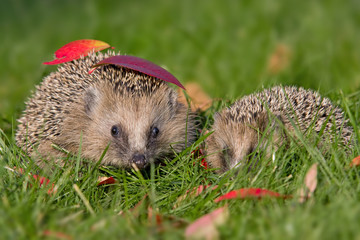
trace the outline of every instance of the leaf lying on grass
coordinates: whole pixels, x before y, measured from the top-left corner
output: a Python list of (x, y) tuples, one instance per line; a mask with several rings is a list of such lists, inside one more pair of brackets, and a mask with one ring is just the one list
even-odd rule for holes
[(115, 183), (117, 182), (112, 176), (110, 177), (100, 177), (98, 178), (98, 182), (97, 186), (104, 185), (110, 185)]
[[(209, 167), (204, 155), (203, 150), (199, 148), (198, 148), (191, 152), (191, 154), (192, 154), (194, 158), (199, 159), (197, 158), (201, 158), (200, 162), (200, 166), (204, 168), (205, 170), (209, 169)], [(194, 164), (196, 164), (195, 162)]]
[(73, 238), (73, 237), (62, 232), (58, 232), (49, 230), (45, 230), (42, 232), (42, 236), (47, 237), (49, 237), (55, 239), (61, 239), (72, 240)]
[(350, 167), (359, 166), (360, 164), (360, 155), (356, 157), (351, 161), (350, 166)]
[[(51, 183), (49, 179), (45, 177), (37, 175), (34, 175), (30, 173), (28, 174), (34, 178), (32, 179), (35, 179), (39, 186), (40, 187), (45, 187), (49, 186), (48, 194), (51, 195), (51, 194), (55, 194), (57, 191), (57, 186), (53, 183)], [(106, 185), (110, 185), (115, 183), (117, 182), (112, 176), (110, 177), (99, 177), (97, 186)], [(24, 169), (20, 168), (16, 168), (12, 169), (8, 167), (4, 167), (7, 169), (18, 174), (18, 175), (22, 175), (25, 173)]]
[(224, 200), (235, 199), (246, 199), (251, 198), (260, 199), (265, 197), (278, 198), (284, 199), (291, 198), (291, 196), (285, 195), (283, 195), (279, 193), (265, 189), (257, 188), (242, 188), (236, 190), (230, 191), (230, 192), (215, 199), (214, 202), (219, 202)]
[(58, 58), (54, 60), (49, 62), (44, 62), (43, 64), (49, 65), (53, 65), (67, 62), (72, 61), (78, 59), (82, 56), (84, 56), (88, 55), (91, 51), (95, 51), (95, 52), (103, 50), (109, 48), (110, 46), (109, 44), (102, 41), (89, 39), (85, 39), (81, 40), (77, 40), (69, 43), (63, 46), (55, 52), (55, 57)]
[[(34, 175), (30, 173), (29, 174), (36, 182), (39, 186), (40, 187), (49, 187), (48, 192), (47, 192), (49, 195), (54, 194), (57, 192), (57, 185), (56, 187), (54, 183), (49, 182), (51, 181), (50, 180), (44, 177), (38, 175)], [(22, 175), (25, 173), (24, 169), (20, 168), (16, 168), (12, 169), (8, 167), (4, 167), (7, 169), (18, 174), (18, 175)], [(51, 185), (49, 184), (51, 183)], [(31, 184), (30, 185), (31, 187)]]
[(217, 227), (225, 223), (229, 216), (228, 208), (226, 204), (225, 206), (219, 208), (199, 218), (192, 223), (186, 228), (185, 233), (185, 237), (188, 239), (219, 239), (219, 233), (217, 229)]
[(304, 185), (299, 191), (299, 202), (302, 203), (309, 199), (313, 194), (317, 186), (317, 165), (316, 163), (311, 166), (306, 175), (304, 181)]

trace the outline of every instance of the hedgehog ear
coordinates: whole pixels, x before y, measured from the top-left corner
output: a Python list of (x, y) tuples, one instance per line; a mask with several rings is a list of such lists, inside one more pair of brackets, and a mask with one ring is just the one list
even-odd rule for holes
[(276, 131), (280, 131), (283, 127), (284, 122), (283, 118), (284, 119), (282, 114), (277, 112), (273, 113), (269, 116), (269, 122), (271, 129), (275, 129)]
[(219, 112), (215, 112), (213, 115), (214, 122), (215, 121), (216, 121), (220, 119), (221, 115)]
[(264, 131), (267, 129), (272, 130), (279, 130), (279, 127), (280, 129), (283, 122), (283, 118), (281, 114), (279, 113), (272, 113), (264, 112), (260, 114), (258, 118), (258, 122), (259, 130), (263, 132)]
[(263, 141), (259, 144), (260, 149), (264, 150), (266, 157), (270, 159), (280, 146), (286, 143), (286, 136), (284, 128), (284, 116), (280, 113), (275, 112), (271, 113), (263, 113), (263, 114), (260, 121), (264, 121), (261, 123), (259, 123), (260, 128), (259, 130), (266, 136)]
[(100, 99), (101, 95), (99, 91), (95, 88), (93, 87), (89, 87), (85, 92), (84, 98), (85, 108), (85, 113), (88, 115), (90, 115), (94, 110), (96, 106)]
[(179, 104), (178, 100), (178, 96), (177, 93), (171, 90), (169, 93), (169, 105), (174, 109), (176, 109), (177, 108)]

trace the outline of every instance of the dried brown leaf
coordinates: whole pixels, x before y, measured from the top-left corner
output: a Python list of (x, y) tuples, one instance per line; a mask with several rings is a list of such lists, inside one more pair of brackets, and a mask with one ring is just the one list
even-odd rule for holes
[[(189, 97), (191, 101), (190, 102), (192, 111), (198, 111), (196, 110), (204, 111), (210, 107), (212, 103), (212, 99), (208, 96), (198, 84), (194, 82), (190, 82), (190, 83), (185, 84), (186, 92)], [(188, 105), (184, 92), (180, 89), (178, 89), (179, 99), (177, 100), (185, 105)]]
[(302, 203), (304, 202), (311, 197), (316, 189), (317, 185), (317, 169), (318, 163), (317, 165), (316, 163), (311, 166), (306, 175), (304, 181), (304, 185), (299, 191), (299, 197), (300, 195), (299, 202)]
[(284, 44), (278, 44), (275, 49), (273, 53), (269, 56), (267, 71), (272, 74), (277, 74), (280, 72), (284, 71), (288, 66), (290, 61), (291, 53), (289, 47)]

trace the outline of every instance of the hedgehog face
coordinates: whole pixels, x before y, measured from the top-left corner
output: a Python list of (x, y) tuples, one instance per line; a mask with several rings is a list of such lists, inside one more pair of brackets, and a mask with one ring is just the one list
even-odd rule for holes
[[(264, 153), (266, 157), (270, 157), (273, 149), (277, 149), (278, 145), (282, 144), (282, 139), (285, 137), (281, 127), (279, 126), (278, 121), (282, 121), (282, 117), (278, 115), (274, 115), (270, 120), (267, 112), (260, 112), (253, 117), (247, 119), (241, 118), (236, 119), (229, 115), (229, 110), (227, 109), (220, 113), (215, 114), (215, 119), (213, 127), (214, 133), (206, 140), (207, 150), (207, 160), (212, 167), (218, 169), (217, 172), (221, 173), (233, 168), (238, 167), (244, 164), (248, 164), (250, 159), (249, 155), (254, 152), (259, 153)], [(254, 163), (250, 163), (249, 170), (253, 164)]]
[(214, 133), (206, 140), (207, 152), (207, 160), (212, 168), (218, 168), (217, 172), (221, 173), (233, 168), (240, 166), (246, 159), (246, 157), (256, 149), (258, 142), (258, 135), (256, 130), (242, 123), (237, 123), (230, 121), (224, 121), (224, 118), (218, 117), (215, 122), (213, 127)]
[(72, 112), (70, 117), (71, 121), (83, 121), (79, 128), (72, 130), (66, 129), (66, 132), (77, 131), (80, 135), (82, 131), (82, 156), (97, 161), (108, 145), (107, 152), (103, 160), (104, 164), (128, 168), (132, 167), (134, 163), (139, 168), (143, 168), (158, 158), (183, 149), (186, 141), (185, 136), (189, 136), (188, 143), (194, 142), (194, 127), (192, 123), (192, 119), (187, 117), (187, 108), (181, 104), (177, 102), (177, 96), (175, 92), (164, 83), (158, 90), (154, 91), (150, 94), (139, 94), (135, 92), (131, 94), (126, 94), (115, 92), (112, 86), (108, 85), (97, 86), (89, 88), (84, 95), (82, 105), (83, 111)]

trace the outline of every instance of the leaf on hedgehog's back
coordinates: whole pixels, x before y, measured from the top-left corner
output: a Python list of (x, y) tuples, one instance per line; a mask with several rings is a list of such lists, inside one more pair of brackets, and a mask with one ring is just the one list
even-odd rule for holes
[(78, 59), (82, 56), (86, 56), (88, 54), (92, 51), (96, 51), (95, 52), (103, 50), (109, 48), (110, 46), (109, 44), (102, 41), (89, 39), (84, 39), (82, 40), (77, 40), (69, 43), (63, 46), (55, 52), (55, 57), (58, 58), (54, 60), (49, 62), (44, 62), (43, 64), (49, 65), (53, 65), (67, 62)]
[(110, 64), (115, 65), (122, 67), (127, 68), (143, 73), (147, 75), (152, 76), (167, 82), (173, 83), (181, 88), (185, 89), (184, 87), (173, 75), (163, 68), (147, 60), (138, 57), (125, 55), (116, 55), (118, 56), (113, 56), (105, 59), (99, 62), (93, 66), (89, 73), (90, 74), (98, 67), (104, 65)]

